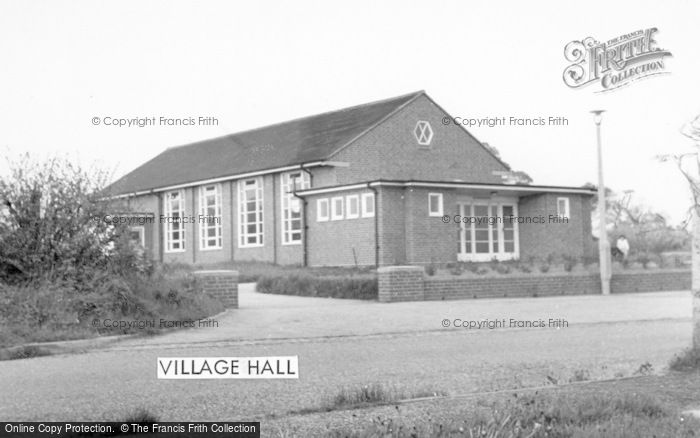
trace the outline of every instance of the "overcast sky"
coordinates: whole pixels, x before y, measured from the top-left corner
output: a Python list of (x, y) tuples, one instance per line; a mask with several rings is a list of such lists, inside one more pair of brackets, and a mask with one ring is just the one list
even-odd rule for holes
[[(604, 108), (603, 135), (606, 184), (617, 191), (634, 190), (636, 198), (680, 221), (688, 206), (688, 189), (673, 165), (656, 162), (655, 155), (690, 150), (692, 144), (678, 133), (682, 124), (700, 112), (700, 19), (700, 1), (561, 2), (417, 2), (403, 1), (188, 2), (178, 1), (124, 2), (65, 1), (21, 2), (2, 0), (0, 7), (0, 151), (12, 155), (29, 150), (33, 155), (67, 154), (85, 164), (97, 160), (120, 176), (161, 152), (165, 148), (303, 116), (403, 94), (422, 89), (456, 117), (567, 117), (570, 125), (562, 127), (502, 126), (469, 129), (477, 138), (498, 148), (504, 160), (516, 169), (528, 172), (537, 184), (578, 186), (596, 180), (595, 129), (589, 110)], [(656, 43), (674, 55), (664, 61), (670, 74), (649, 78), (614, 92), (595, 94), (596, 87), (569, 89), (562, 80), (565, 44), (590, 36), (602, 41), (649, 27), (657, 27)], [(92, 124), (92, 117), (217, 117), (219, 126), (125, 128)]]

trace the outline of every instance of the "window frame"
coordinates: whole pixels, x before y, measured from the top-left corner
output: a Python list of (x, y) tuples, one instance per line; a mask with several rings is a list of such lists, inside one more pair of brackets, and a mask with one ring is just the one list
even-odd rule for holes
[[(317, 222), (326, 222), (330, 220), (330, 206), (328, 198), (321, 198), (316, 200), (316, 204), (317, 218)], [(321, 204), (325, 204), (326, 211), (325, 215), (321, 216)]]
[[(341, 195), (340, 197), (331, 197), (331, 221), (341, 220), (344, 219), (344, 211), (345, 203), (344, 199)], [(336, 206), (340, 205), (340, 211), (338, 214)], [(338, 203), (339, 200), (339, 204)]]
[[(184, 189), (166, 192), (163, 201), (163, 207), (164, 215), (167, 219), (164, 225), (164, 253), (181, 253), (186, 251), (186, 229), (184, 219), (178, 223), (172, 221), (173, 213), (177, 212), (179, 218), (183, 219), (185, 215), (186, 193)], [(177, 211), (173, 210), (173, 200), (170, 196), (174, 194), (178, 194), (178, 207)], [(176, 231), (180, 235), (179, 239), (173, 241), (172, 236)], [(179, 248), (174, 248), (175, 243), (179, 245)], [(177, 223), (180, 226), (176, 229), (174, 227)]]
[(145, 226), (130, 226), (129, 229), (130, 232), (137, 232), (139, 235), (139, 245), (143, 248), (145, 248)]
[[(215, 212), (214, 217), (218, 218), (218, 222), (210, 223), (201, 221), (201, 217), (198, 217), (199, 229), (199, 251), (222, 250), (223, 248), (222, 200), (223, 200), (221, 184), (212, 184), (200, 186), (198, 195), (199, 199), (199, 215), (208, 217), (208, 207), (206, 203), (207, 198), (213, 196), (206, 193), (207, 189), (214, 187), (213, 195), (215, 200), (214, 208)], [(208, 231), (213, 228), (215, 231), (215, 237), (209, 237)], [(208, 242), (213, 239), (218, 243), (211, 247)]]
[[(434, 132), (431, 125), (428, 121), (424, 120), (418, 120), (415, 126), (413, 131), (414, 137), (419, 145), (425, 147), (429, 147), (431, 143), (434, 136)], [(425, 135), (425, 140), (421, 140), (421, 135)], [(416, 132), (420, 129), (420, 134)]]
[[(303, 208), (302, 201), (292, 194), (296, 190), (302, 190), (310, 188), (310, 178), (307, 172), (301, 170), (282, 173), (280, 177), (280, 203), (281, 219), (280, 223), (282, 240), (282, 245), (300, 245), (302, 242), (304, 229), (302, 210)], [(300, 203), (299, 217), (293, 217), (292, 204), (295, 201)], [(300, 226), (299, 230), (291, 229), (295, 221), (299, 222)], [(296, 178), (291, 179), (292, 175), (298, 175), (302, 181), (298, 184)], [(298, 235), (298, 240), (293, 237)]]
[[(361, 218), (370, 218), (375, 216), (376, 210), (375, 193), (371, 192), (372, 193), (363, 193), (361, 196)], [(370, 213), (367, 209), (367, 200), (371, 199), (372, 210)]]
[[(519, 225), (517, 220), (518, 212), (518, 205), (517, 200), (501, 198), (489, 200), (481, 200), (475, 199), (459, 202), (460, 214), (466, 217), (476, 217), (475, 206), (487, 206), (487, 214), (494, 212), (497, 217), (505, 218), (503, 211), (504, 207), (511, 207), (513, 220), (509, 230), (513, 232), (513, 239), (507, 239), (513, 243), (513, 251), (506, 251), (505, 226), (504, 221), (497, 221), (486, 228), (488, 237), (488, 245), (489, 251), (485, 253), (480, 253), (476, 251), (477, 238), (476, 240), (477, 223), (473, 222), (467, 223), (460, 220), (459, 229), (460, 248), (457, 255), (459, 261), (486, 262), (494, 258), (500, 261), (515, 260), (519, 259), (520, 250), (519, 233)], [(494, 243), (497, 244), (498, 251), (493, 251)], [(465, 245), (470, 245), (469, 249)]]
[[(360, 198), (358, 194), (351, 195), (347, 195), (345, 200), (346, 204), (345, 209), (346, 214), (345, 215), (346, 219), (356, 219), (360, 217)], [(355, 200), (356, 209), (356, 213), (352, 214), (351, 211), (351, 202)]]
[[(562, 218), (570, 219), (570, 201), (569, 197), (557, 197), (556, 201), (556, 205), (557, 215), (558, 217), (564, 219)], [(564, 201), (565, 205), (565, 214), (560, 213), (559, 205), (560, 201)]]
[[(264, 190), (262, 177), (256, 177), (238, 180), (238, 216), (239, 222), (237, 243), (239, 248), (252, 248), (264, 246)], [(251, 212), (247, 210), (247, 201), (243, 196), (246, 190), (246, 183), (255, 181), (255, 210)], [(252, 222), (248, 222), (247, 215), (255, 212), (256, 221)], [(252, 233), (247, 232), (247, 227), (252, 224), (256, 225), (256, 231)], [(248, 243), (248, 237), (255, 236), (255, 243)]]
[[(429, 192), (428, 197), (428, 209), (429, 217), (441, 217), (444, 215), (444, 211), (443, 194), (436, 192)], [(432, 200), (434, 196), (438, 196), (438, 211), (433, 213), (432, 204)]]

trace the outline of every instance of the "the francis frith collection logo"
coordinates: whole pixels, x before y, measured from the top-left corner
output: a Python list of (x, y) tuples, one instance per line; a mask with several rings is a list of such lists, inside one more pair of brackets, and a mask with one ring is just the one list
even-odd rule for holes
[(572, 63), (564, 70), (563, 79), (567, 86), (574, 88), (579, 88), (599, 82), (601, 89), (596, 92), (604, 92), (618, 89), (640, 79), (656, 75), (667, 73), (664, 58), (672, 56), (671, 52), (658, 47), (655, 38), (656, 28), (650, 28), (622, 35), (605, 42), (600, 42), (591, 37), (580, 40), (572, 41), (565, 46), (565, 54), (566, 60)]

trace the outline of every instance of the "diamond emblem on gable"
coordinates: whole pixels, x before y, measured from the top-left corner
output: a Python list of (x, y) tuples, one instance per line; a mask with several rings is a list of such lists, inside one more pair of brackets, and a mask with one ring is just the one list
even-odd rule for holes
[(417, 141), (420, 145), (429, 145), (432, 139), (433, 135), (433, 131), (430, 125), (427, 121), (418, 121), (414, 130), (414, 134)]

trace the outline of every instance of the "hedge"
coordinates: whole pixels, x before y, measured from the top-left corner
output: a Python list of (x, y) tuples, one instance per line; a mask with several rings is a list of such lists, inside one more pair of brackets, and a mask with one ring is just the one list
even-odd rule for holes
[(374, 300), (378, 299), (378, 288), (377, 277), (368, 275), (336, 277), (320, 277), (308, 275), (288, 275), (284, 276), (261, 276), (257, 282), (257, 291), (262, 293), (317, 297)]

